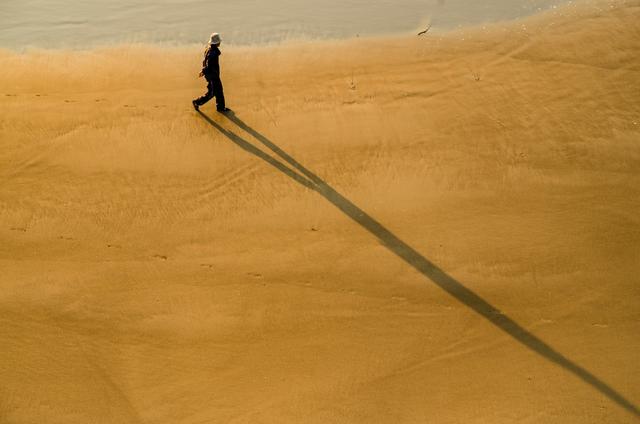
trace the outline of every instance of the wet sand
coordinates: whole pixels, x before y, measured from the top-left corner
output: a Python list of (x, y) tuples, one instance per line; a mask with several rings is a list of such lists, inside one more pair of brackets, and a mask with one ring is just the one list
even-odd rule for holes
[(393, 37), (293, 44), (270, 48), (222, 47), (223, 81), (232, 115), (219, 115), (211, 103), (195, 113), (189, 101), (203, 92), (199, 49), (126, 46), (85, 51), (0, 52), (0, 332), (0, 422), (19, 423), (425, 423), (617, 423), (638, 421), (640, 260), (640, 61), (639, 0), (574, 8), (560, 17), (544, 14), (508, 25), (426, 37)]
[(306, 0), (271, 0), (267, 1), (241, 0), (212, 2), (208, 0), (114, 0), (110, 1), (88, 0), (71, 5), (68, 0), (5, 0), (0, 6), (0, 47), (21, 50), (32, 47), (85, 49), (118, 43), (156, 43), (179, 45), (202, 43), (214, 31), (223, 34), (226, 44), (241, 45), (269, 44), (289, 40), (338, 39), (364, 36), (412, 33), (431, 23), (433, 32), (523, 17), (566, 3), (568, 0), (485, 0), (479, 3), (463, 0), (325, 0), (321, 2)]

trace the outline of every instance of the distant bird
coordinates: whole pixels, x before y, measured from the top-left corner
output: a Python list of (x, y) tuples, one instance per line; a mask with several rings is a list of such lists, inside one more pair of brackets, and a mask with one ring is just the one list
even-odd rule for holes
[(426, 29), (422, 31), (417, 34), (419, 36), (427, 33), (430, 29), (432, 25), (431, 22)]

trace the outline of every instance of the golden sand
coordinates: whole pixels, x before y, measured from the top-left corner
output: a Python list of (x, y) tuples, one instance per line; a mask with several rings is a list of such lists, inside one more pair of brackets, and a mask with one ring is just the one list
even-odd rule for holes
[(205, 90), (198, 77), (202, 49), (125, 46), (78, 52), (58, 51), (0, 52), (0, 423), (637, 423), (640, 384), (640, 0), (578, 6), (511, 24), (450, 34), (224, 49), (221, 59), (227, 101), (235, 115), (217, 115), (212, 101), (197, 114), (189, 102)]

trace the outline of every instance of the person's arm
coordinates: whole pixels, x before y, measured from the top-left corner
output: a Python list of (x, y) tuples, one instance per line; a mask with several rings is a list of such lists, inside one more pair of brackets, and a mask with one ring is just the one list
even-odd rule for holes
[(205, 76), (204, 75), (207, 69), (209, 62), (209, 57), (211, 50), (209, 47), (205, 52), (202, 68), (202, 69), (199, 74), (199, 77)]

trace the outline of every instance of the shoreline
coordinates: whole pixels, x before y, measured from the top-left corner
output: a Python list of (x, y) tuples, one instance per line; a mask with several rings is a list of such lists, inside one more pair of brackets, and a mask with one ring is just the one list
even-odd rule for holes
[[(595, 10), (602, 11), (602, 7), (610, 2), (606, 0), (581, 0), (577, 2), (571, 2), (540, 11), (534, 14), (506, 20), (502, 20), (443, 29), (432, 28), (423, 38), (449, 39), (467, 34), (471, 36), (496, 34), (502, 31), (511, 31), (524, 24), (538, 24), (546, 20), (548, 25), (553, 18), (566, 19), (569, 13), (575, 18), (581, 15), (591, 13)], [(276, 41), (261, 43), (225, 43), (226, 48), (237, 49), (251, 49), (278, 48), (290, 46), (311, 45), (327, 45), (354, 42), (359, 40), (370, 41), (380, 41), (410, 38), (426, 28), (420, 26), (411, 31), (407, 31), (362, 35), (354, 35), (346, 37), (329, 37), (307, 38), (300, 36)], [(115, 48), (132, 47), (154, 48), (170, 50), (195, 48), (205, 45), (196, 43), (179, 44), (172, 41), (165, 42), (108, 42), (82, 47), (46, 47), (30, 46), (14, 48), (6, 47), (0, 47), (0, 51), (10, 52), (18, 54), (27, 54), (34, 51), (49, 51), (88, 52)], [(623, 6), (619, 3), (616, 7)]]

